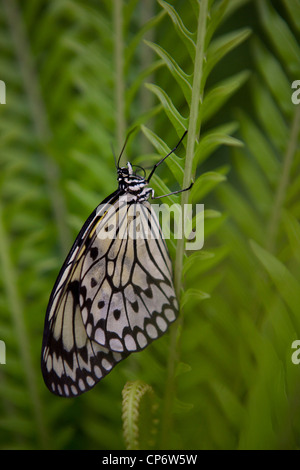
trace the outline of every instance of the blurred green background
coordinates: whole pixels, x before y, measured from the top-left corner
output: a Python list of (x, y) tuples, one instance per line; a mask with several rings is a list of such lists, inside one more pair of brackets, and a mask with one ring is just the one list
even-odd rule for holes
[[(28, 0), (0, 0), (0, 79), (6, 83), (6, 104), (0, 104), (0, 339), (6, 343), (6, 364), (0, 364), (0, 448), (5, 449), (189, 449), (298, 449), (300, 440), (300, 365), (292, 363), (292, 342), (300, 337), (300, 160), (299, 143), (300, 107), (291, 101), (293, 80), (300, 80), (300, 2), (296, 0), (190, 0), (160, 1), (152, 0)], [(142, 125), (127, 147), (127, 159), (148, 168), (177, 143), (185, 128), (189, 128), (188, 141), (157, 173), (152, 185), (158, 195), (183, 187), (191, 176), (196, 180), (188, 201), (205, 204), (205, 242), (202, 251), (185, 253), (182, 259), (175, 239), (169, 242), (171, 257), (178, 267), (176, 284), (181, 300), (181, 317), (167, 334), (140, 353), (131, 355), (89, 392), (75, 399), (62, 399), (50, 394), (44, 385), (40, 369), (40, 353), (45, 313), (52, 286), (69, 248), (86, 218), (103, 199), (116, 189), (116, 174), (111, 145), (118, 154), (129, 128)], [(180, 202), (179, 195), (162, 201)], [(134, 416), (127, 405), (131, 399)]]

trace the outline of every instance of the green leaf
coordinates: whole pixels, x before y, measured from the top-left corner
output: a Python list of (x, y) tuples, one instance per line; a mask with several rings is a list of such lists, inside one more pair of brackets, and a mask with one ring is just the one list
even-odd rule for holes
[(268, 89), (261, 85), (258, 80), (253, 80), (252, 85), (254, 104), (257, 114), (265, 130), (272, 142), (276, 145), (277, 149), (281, 152), (285, 149), (289, 134), (289, 130), (283, 115), (278, 108)]
[(242, 194), (238, 193), (237, 189), (229, 186), (230, 185), (220, 185), (217, 190), (220, 197), (224, 206), (230, 208), (231, 216), (232, 218), (243, 233), (243, 236), (249, 238), (255, 236), (261, 243), (264, 239), (265, 230), (261, 225), (259, 216), (252, 206), (248, 201)]
[(299, 61), (300, 53), (300, 49), (299, 44), (288, 25), (278, 13), (274, 9), (269, 2), (256, 2), (259, 12), (259, 16), (268, 35), (276, 51), (277, 51), (286, 67), (292, 75), (296, 78), (300, 75), (300, 65)]
[(163, 0), (158, 0), (158, 2), (165, 10), (169, 15), (179, 36), (185, 45), (189, 53), (192, 60), (194, 60), (195, 54), (195, 41), (194, 43), (195, 34), (190, 32), (185, 26), (181, 18), (173, 6)]
[(128, 44), (125, 51), (124, 60), (124, 74), (128, 73), (128, 70), (130, 66), (137, 47), (146, 33), (148, 31), (159, 24), (166, 14), (164, 11), (162, 11), (152, 18), (144, 25), (139, 29), (137, 34), (131, 39), (130, 44)]
[(164, 64), (162, 60), (158, 60), (150, 64), (144, 71), (137, 75), (137, 76), (128, 89), (126, 95), (126, 104), (125, 111), (126, 109), (126, 114), (129, 114), (134, 99), (137, 94), (140, 90), (141, 86), (148, 77), (159, 69)]
[(211, 191), (219, 184), (226, 180), (226, 176), (221, 173), (226, 173), (226, 168), (221, 172), (207, 172), (198, 177), (196, 181), (191, 190), (191, 196), (193, 200), (202, 201), (205, 196)]
[(269, 182), (273, 184), (277, 183), (279, 177), (280, 169), (278, 160), (273, 148), (267, 138), (252, 120), (241, 110), (238, 110), (237, 116), (240, 123), (241, 131), (244, 140), (247, 144), (247, 148), (250, 150), (251, 154), (264, 173)]
[(161, 46), (152, 42), (144, 40), (144, 42), (150, 47), (159, 55), (166, 65), (174, 78), (180, 87), (188, 103), (190, 103), (191, 99), (192, 86), (191, 85), (191, 77), (185, 73), (168, 52), (164, 50)]
[(299, 31), (300, 31), (300, 4), (299, 0), (292, 1), (288, 0), (282, 0), (284, 5), (287, 10), (288, 11), (290, 20), (293, 22), (293, 26)]
[(222, 407), (223, 412), (225, 413), (228, 419), (233, 426), (238, 427), (241, 425), (242, 421), (245, 417), (246, 412), (244, 408), (236, 396), (229, 387), (227, 387), (222, 383), (212, 382), (212, 388), (217, 397), (219, 402)]
[(250, 244), (252, 250), (260, 262), (265, 268), (273, 282), (278, 292), (290, 309), (293, 316), (292, 318), (298, 335), (300, 335), (300, 320), (299, 316), (300, 294), (300, 284), (296, 278), (290, 273), (286, 266), (273, 255), (267, 251), (251, 239)]
[(236, 138), (217, 132), (217, 129), (210, 132), (203, 136), (201, 140), (196, 149), (193, 164), (194, 172), (199, 164), (204, 162), (217, 148), (223, 145), (241, 147), (239, 146), (244, 146), (242, 142)]
[(228, 5), (233, 2), (229, 2), (229, 0), (223, 0), (217, 3), (213, 3), (211, 8), (212, 8), (210, 20), (207, 27), (206, 40), (206, 46), (208, 46), (210, 42), (213, 35), (223, 20), (224, 22), (226, 12), (228, 11)]
[(291, 84), (280, 63), (274, 55), (270, 53), (260, 41), (256, 38), (254, 39), (252, 48), (257, 68), (264, 79), (273, 96), (278, 103), (282, 111), (288, 116), (292, 116), (294, 106), (291, 100)]
[(156, 85), (148, 83), (145, 86), (156, 95), (159, 99), (166, 113), (174, 127), (178, 135), (182, 135), (188, 126), (188, 119), (183, 117), (176, 108), (167, 94), (163, 89)]
[(209, 75), (212, 70), (217, 63), (228, 53), (248, 38), (251, 32), (250, 28), (245, 28), (238, 31), (232, 33), (228, 33), (212, 41), (208, 48), (207, 53), (207, 61), (203, 76), (202, 83), (203, 88)]
[(291, 248), (296, 259), (297, 259), (298, 263), (300, 263), (300, 224), (299, 222), (292, 214), (285, 210), (284, 212), (283, 210), (283, 218), (284, 226), (288, 236), (290, 243)]
[(197, 146), (195, 152), (193, 164), (193, 170), (195, 171), (197, 166), (208, 158), (214, 150), (223, 144), (234, 145), (243, 145), (241, 142), (234, 138), (229, 135), (233, 133), (237, 130), (238, 126), (237, 122), (227, 123), (227, 124), (216, 127), (209, 131), (203, 132), (200, 141)]
[(184, 275), (188, 273), (190, 269), (192, 269), (194, 263), (198, 263), (204, 260), (212, 258), (215, 256), (214, 253), (209, 252), (202, 250), (194, 252), (190, 255), (184, 260), (183, 271), (182, 270), (183, 274)]
[(190, 365), (182, 362), (179, 362), (177, 366), (176, 367), (175, 377), (177, 377), (181, 375), (191, 371), (191, 369)]
[(249, 71), (244, 71), (240, 73), (235, 75), (234, 75), (219, 83), (205, 95), (203, 103), (200, 107), (200, 116), (203, 122), (208, 121), (211, 117), (215, 115), (216, 113), (231, 96), (245, 83), (249, 76)]
[(251, 158), (247, 158), (240, 150), (234, 149), (233, 153), (237, 172), (249, 196), (249, 198), (257, 209), (257, 213), (262, 215), (264, 217), (268, 217), (269, 213), (269, 208), (272, 206), (274, 197), (271, 188), (266, 183), (266, 178), (257, 166), (253, 165), (253, 161)]
[(211, 296), (210, 295), (204, 292), (197, 289), (194, 289), (190, 288), (185, 291), (182, 296), (181, 299), (180, 305), (181, 309), (183, 309), (186, 303), (192, 300), (193, 301), (201, 301), (209, 298)]

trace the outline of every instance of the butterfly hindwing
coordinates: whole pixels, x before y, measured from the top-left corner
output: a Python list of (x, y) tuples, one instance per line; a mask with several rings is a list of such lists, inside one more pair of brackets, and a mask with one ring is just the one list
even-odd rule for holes
[[(108, 222), (103, 218), (103, 225), (94, 235), (93, 240), (89, 249), (89, 253), (98, 253), (98, 257), (87, 256), (83, 264), (80, 289), (80, 303), (83, 319), (88, 336), (93, 340), (113, 351), (130, 353), (142, 349), (165, 332), (169, 324), (177, 318), (177, 302), (172, 281), (172, 275), (171, 264), (165, 243), (162, 236), (157, 217), (147, 201), (142, 204), (131, 204), (127, 202), (125, 206), (126, 216), (121, 215), (118, 227), (127, 237), (117, 237), (112, 240), (103, 239), (102, 235)], [(123, 201), (125, 197), (119, 199), (120, 208), (124, 209)], [(138, 228), (140, 236), (136, 237)], [(147, 225), (149, 231), (145, 233)], [(103, 252), (103, 245), (107, 248)], [(126, 223), (126, 229), (122, 227)]]

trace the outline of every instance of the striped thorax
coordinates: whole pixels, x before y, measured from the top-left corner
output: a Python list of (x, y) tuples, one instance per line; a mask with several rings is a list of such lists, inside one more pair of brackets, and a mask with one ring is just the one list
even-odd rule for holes
[(121, 190), (132, 195), (136, 196), (134, 199), (139, 202), (143, 202), (149, 198), (152, 193), (152, 197), (154, 193), (153, 188), (147, 188), (148, 182), (145, 178), (133, 172), (132, 165), (128, 162), (126, 167), (117, 168), (118, 174), (119, 190)]

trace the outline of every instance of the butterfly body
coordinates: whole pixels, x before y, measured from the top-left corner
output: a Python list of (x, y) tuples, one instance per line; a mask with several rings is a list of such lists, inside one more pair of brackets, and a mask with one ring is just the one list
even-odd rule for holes
[(46, 314), (41, 361), (44, 380), (50, 391), (60, 396), (74, 397), (88, 390), (111, 371), (116, 364), (133, 352), (142, 350), (151, 342), (162, 335), (176, 318), (178, 313), (178, 306), (172, 280), (172, 266), (157, 217), (148, 200), (154, 194), (153, 189), (148, 186), (150, 180), (134, 173), (129, 162), (126, 167), (118, 168), (118, 189), (101, 203), (88, 218), (78, 235), (62, 267), (51, 294)]

